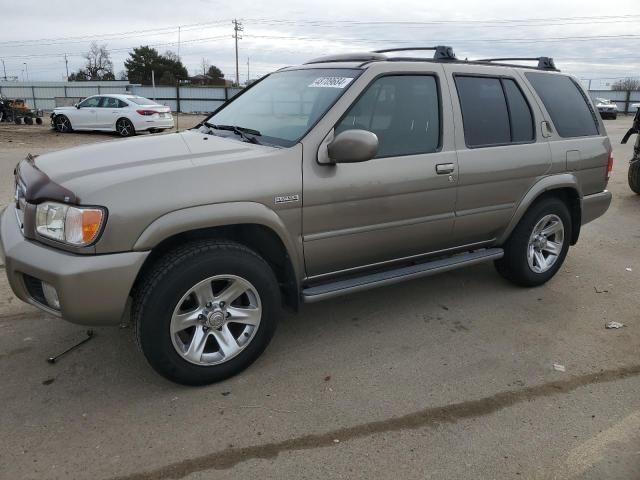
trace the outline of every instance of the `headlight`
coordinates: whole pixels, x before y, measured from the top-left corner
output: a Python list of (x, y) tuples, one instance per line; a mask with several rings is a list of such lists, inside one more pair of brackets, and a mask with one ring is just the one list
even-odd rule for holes
[(71, 206), (53, 202), (45, 202), (36, 206), (36, 231), (41, 236), (75, 246), (82, 246), (90, 244), (98, 238), (104, 219), (104, 209), (92, 207), (88, 208)]

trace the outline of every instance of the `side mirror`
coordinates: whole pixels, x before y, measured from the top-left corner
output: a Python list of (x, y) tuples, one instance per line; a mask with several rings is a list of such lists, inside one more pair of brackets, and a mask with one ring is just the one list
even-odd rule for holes
[(333, 141), (327, 145), (328, 158), (334, 163), (351, 163), (362, 162), (370, 160), (376, 156), (378, 149), (378, 139), (376, 135), (370, 131), (354, 129), (355, 130), (347, 130), (337, 135)]
[(77, 103), (73, 105), (76, 107), (74, 108), (79, 109), (80, 107), (78, 103)]

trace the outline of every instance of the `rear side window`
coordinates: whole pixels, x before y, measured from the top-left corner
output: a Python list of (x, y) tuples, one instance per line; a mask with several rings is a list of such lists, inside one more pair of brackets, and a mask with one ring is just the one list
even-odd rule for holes
[(455, 82), (459, 97), (463, 120), (465, 140), (468, 147), (479, 147), (515, 143), (530, 142), (534, 140), (533, 118), (530, 107), (520, 89), (513, 80), (504, 78), (456, 75)]
[(563, 75), (557, 75), (538, 72), (529, 72), (525, 74), (545, 106), (558, 133), (562, 137), (575, 137), (597, 135), (599, 134), (597, 122), (595, 115), (582, 92), (571, 78)]
[(534, 137), (534, 124), (530, 108), (520, 89), (514, 81), (509, 79), (502, 79), (502, 81), (510, 115), (511, 133), (512, 142), (525, 142), (532, 141)]
[(379, 142), (377, 158), (417, 154), (432, 153), (438, 150), (440, 141), (440, 115), (438, 83), (434, 76), (426, 75), (392, 75), (379, 78), (372, 83), (360, 98), (355, 101), (335, 128), (336, 134), (349, 129), (362, 129), (370, 131), (377, 135)]

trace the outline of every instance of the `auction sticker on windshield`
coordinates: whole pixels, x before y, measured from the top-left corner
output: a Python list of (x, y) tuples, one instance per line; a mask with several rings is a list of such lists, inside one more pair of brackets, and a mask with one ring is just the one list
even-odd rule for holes
[(354, 79), (347, 77), (320, 77), (313, 81), (309, 86), (315, 88), (344, 88)]

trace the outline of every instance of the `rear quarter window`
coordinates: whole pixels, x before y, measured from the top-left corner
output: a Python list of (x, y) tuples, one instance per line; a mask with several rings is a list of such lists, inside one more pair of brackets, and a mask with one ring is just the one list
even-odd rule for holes
[(583, 93), (569, 76), (536, 72), (528, 72), (524, 74), (544, 104), (559, 135), (564, 138), (599, 135), (597, 120)]

